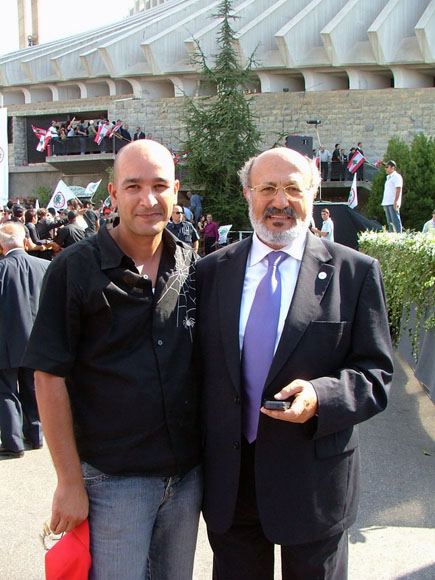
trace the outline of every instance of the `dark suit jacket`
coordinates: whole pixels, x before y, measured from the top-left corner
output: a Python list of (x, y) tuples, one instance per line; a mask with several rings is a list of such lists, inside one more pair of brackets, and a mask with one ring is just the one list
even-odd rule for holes
[(49, 262), (45, 260), (28, 255), (25, 251), (18, 249), (0, 260), (0, 369), (17, 368), (21, 365), (21, 361), (38, 308), (40, 290), (43, 278)]
[(144, 132), (140, 131), (139, 133), (134, 133), (133, 140), (145, 139), (145, 137), (146, 137)]
[[(380, 270), (377, 261), (341, 245), (323, 241), (309, 234), (293, 299), (264, 389), (264, 397), (269, 398), (294, 379), (299, 378), (311, 381), (318, 395), (318, 416), (303, 425), (274, 420), (260, 413), (255, 460), (257, 501), (260, 520), (265, 534), (272, 542), (291, 545), (314, 541), (336, 534), (350, 526), (356, 518), (359, 487), (359, 457), (356, 425), (384, 409), (392, 374), (392, 357)], [(236, 502), (240, 464), (241, 426), (241, 380), (239, 342), (239, 313), (246, 262), (251, 243), (250, 238), (214, 253), (197, 263), (199, 298), (199, 346), (202, 360), (205, 485), (204, 516), (210, 529), (221, 534), (230, 527)]]

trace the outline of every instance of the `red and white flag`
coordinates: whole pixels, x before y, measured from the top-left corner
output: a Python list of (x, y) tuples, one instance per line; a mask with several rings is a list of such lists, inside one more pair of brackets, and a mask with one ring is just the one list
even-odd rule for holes
[(352, 184), (348, 199), (348, 206), (352, 209), (358, 205), (357, 190), (357, 175), (358, 174), (354, 173), (353, 181)]
[(101, 142), (110, 130), (109, 129), (103, 122), (100, 122), (99, 126), (98, 127), (97, 133), (94, 139), (94, 143), (95, 141), (100, 146)]
[(51, 132), (47, 130), (36, 127), (32, 125), (32, 129), (35, 135), (39, 140), (38, 144), (36, 148), (37, 151), (41, 152), (45, 151), (47, 145), (51, 138)]
[(112, 138), (114, 134), (118, 132), (118, 131), (121, 127), (122, 126), (122, 122), (118, 122), (110, 131), (109, 129), (107, 136), (110, 138)]
[(350, 160), (347, 166), (347, 169), (351, 172), (349, 173), (353, 173), (364, 163), (365, 159), (366, 158), (362, 155), (360, 151), (356, 151), (355, 153)]

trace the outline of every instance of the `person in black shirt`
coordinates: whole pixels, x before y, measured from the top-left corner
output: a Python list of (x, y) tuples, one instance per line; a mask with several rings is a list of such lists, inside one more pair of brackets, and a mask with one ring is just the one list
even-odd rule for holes
[(86, 235), (84, 229), (77, 224), (78, 211), (73, 210), (69, 210), (67, 216), (68, 220), (68, 224), (63, 227), (59, 229), (54, 241), (54, 243), (61, 248), (64, 249), (84, 239)]
[(184, 242), (192, 246), (195, 251), (198, 252), (199, 236), (192, 223), (186, 220), (183, 220), (184, 211), (182, 206), (178, 204), (174, 206), (172, 213), (172, 220), (168, 222), (167, 229), (179, 239)]
[(87, 225), (85, 232), (86, 236), (92, 235), (98, 231), (99, 227), (99, 216), (97, 212), (93, 208), (93, 203), (90, 201), (86, 201), (82, 203), (85, 209), (83, 217)]
[(119, 210), (120, 224), (109, 231), (105, 224), (98, 233), (61, 252), (50, 265), (45, 281), (39, 310), (25, 357), (26, 364), (35, 369), (36, 392), (44, 431), (58, 476), (50, 527), (54, 533), (69, 531), (89, 516), (92, 563), (90, 578), (110, 580), (145, 578), (147, 568), (152, 578), (191, 579), (202, 491), (197, 385), (191, 362), (195, 325), (195, 255), (192, 249), (174, 238), (165, 228), (176, 200), (179, 185), (169, 151), (154, 141), (139, 140), (127, 145), (118, 153), (114, 167), (114, 182), (108, 185), (113, 207)]

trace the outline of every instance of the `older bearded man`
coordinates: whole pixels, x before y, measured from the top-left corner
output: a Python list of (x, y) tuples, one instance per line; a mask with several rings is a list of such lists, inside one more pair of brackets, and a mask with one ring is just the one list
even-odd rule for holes
[(199, 295), (199, 346), (202, 357), (202, 402), (205, 449), (205, 484), (204, 513), (214, 554), (214, 580), (273, 580), (274, 544), (281, 544), (282, 576), (284, 580), (344, 579), (347, 575), (347, 528), (355, 521), (359, 488), (359, 462), (357, 424), (385, 409), (392, 370), (391, 347), (380, 270), (377, 262), (346, 247), (319, 239), (308, 231), (319, 175), (313, 161), (287, 148), (276, 148), (249, 160), (240, 174), (254, 232), (253, 236), (216, 252), (198, 262), (197, 275)]

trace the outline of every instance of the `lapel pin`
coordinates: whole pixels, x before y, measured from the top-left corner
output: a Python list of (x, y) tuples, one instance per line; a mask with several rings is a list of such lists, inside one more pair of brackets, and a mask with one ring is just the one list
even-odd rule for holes
[(322, 272), (319, 273), (318, 276), (319, 279), (323, 280), (327, 277), (327, 273), (322, 271)]

